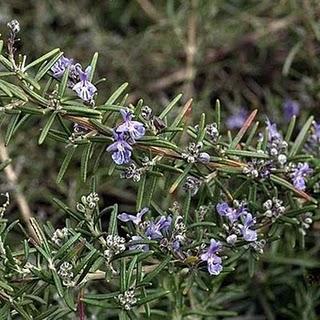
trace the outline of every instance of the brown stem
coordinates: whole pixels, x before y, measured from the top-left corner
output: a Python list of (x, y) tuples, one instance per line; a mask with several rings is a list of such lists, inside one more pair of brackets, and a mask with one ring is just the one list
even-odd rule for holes
[[(9, 183), (11, 188), (15, 191), (15, 196), (17, 204), (20, 210), (21, 214), (23, 220), (27, 226), (29, 232), (32, 237), (36, 237), (32, 227), (31, 228), (30, 219), (32, 217), (32, 213), (27, 201), (19, 186), (18, 179), (13, 167), (10, 163), (4, 170), (4, 172)], [(5, 161), (9, 159), (9, 157), (7, 149), (4, 144), (4, 143), (1, 136), (0, 139), (0, 159), (1, 161)]]

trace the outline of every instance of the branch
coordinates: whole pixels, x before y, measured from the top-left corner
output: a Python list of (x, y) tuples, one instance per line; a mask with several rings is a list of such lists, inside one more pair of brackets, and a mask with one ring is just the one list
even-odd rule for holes
[[(18, 179), (13, 167), (10, 163), (9, 165), (5, 167), (4, 172), (10, 185), (13, 190), (15, 190), (15, 195), (18, 207), (19, 207), (22, 217), (23, 220), (27, 226), (29, 232), (32, 237), (36, 237), (33, 229), (31, 226), (30, 221), (31, 216), (32, 218), (32, 213), (27, 201), (23, 193), (22, 193), (18, 184)], [(9, 159), (9, 156), (6, 148), (2, 139), (2, 137), (0, 137), (0, 157), (1, 161), (5, 161)]]

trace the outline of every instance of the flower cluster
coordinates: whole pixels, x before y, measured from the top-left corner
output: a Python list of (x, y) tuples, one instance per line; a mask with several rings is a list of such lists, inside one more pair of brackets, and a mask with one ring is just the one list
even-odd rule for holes
[(291, 164), (291, 171), (290, 176), (295, 187), (297, 189), (301, 191), (304, 191), (306, 188), (306, 178), (311, 175), (311, 174), (313, 171), (309, 166), (309, 164), (305, 162), (306, 163), (299, 163), (296, 165)]
[(69, 229), (65, 227), (61, 229), (56, 229), (51, 239), (52, 242), (59, 246), (61, 246), (63, 242), (64, 241), (68, 238), (69, 234)]
[(222, 265), (222, 259), (217, 255), (218, 253), (221, 249), (221, 245), (219, 241), (215, 241), (214, 239), (211, 239), (209, 248), (203, 253), (200, 255), (201, 260), (207, 262), (207, 264), (208, 272), (212, 275), (219, 275), (223, 268)]
[(311, 212), (307, 212), (303, 214), (299, 217), (300, 226), (299, 231), (304, 237), (306, 234), (306, 230), (308, 230), (313, 222), (313, 218), (312, 220), (313, 214)]
[(210, 158), (209, 154), (205, 152), (201, 152), (203, 145), (202, 143), (197, 143), (191, 142), (185, 150), (181, 155), (183, 159), (184, 159), (189, 163), (201, 162), (202, 163), (209, 163), (210, 159)]
[(268, 134), (267, 153), (272, 157), (273, 161), (274, 167), (277, 167), (277, 165), (281, 167), (286, 164), (287, 160), (287, 154), (286, 156), (288, 146), (287, 142), (283, 140), (281, 133), (277, 130), (277, 127), (275, 123), (271, 123), (268, 119), (266, 123), (267, 124)]
[(125, 242), (126, 242), (124, 238), (117, 235), (108, 235), (106, 238), (106, 243), (107, 249), (105, 249), (104, 254), (104, 256), (109, 263), (110, 260), (113, 256), (122, 252), (126, 249)]
[(132, 144), (145, 135), (145, 129), (144, 125), (140, 122), (132, 120), (133, 116), (132, 112), (128, 109), (121, 109), (120, 112), (123, 118), (123, 123), (116, 127), (113, 132), (113, 136), (114, 142), (108, 146), (107, 151), (112, 153), (112, 158), (115, 163), (119, 165), (125, 164), (130, 162), (132, 153)]
[(133, 290), (128, 290), (123, 293), (124, 294), (119, 294), (117, 297), (117, 299), (122, 308), (126, 310), (131, 310), (133, 306), (137, 303), (137, 299), (135, 296), (135, 291)]
[(149, 220), (142, 222), (144, 216), (149, 210), (148, 208), (144, 208), (135, 215), (124, 213), (119, 214), (118, 217), (119, 220), (125, 222), (131, 222), (137, 226), (139, 230), (143, 235), (143, 237), (139, 235), (133, 235), (130, 242), (130, 249), (148, 251), (150, 247), (146, 244), (136, 243), (145, 239), (158, 241), (161, 249), (176, 252), (180, 250), (182, 244), (185, 240), (185, 236), (186, 228), (184, 224), (181, 216), (177, 216), (174, 218), (170, 215), (163, 215), (154, 220)]
[(257, 234), (256, 230), (252, 229), (256, 222), (252, 215), (248, 210), (245, 202), (239, 202), (235, 200), (233, 206), (229, 206), (226, 202), (221, 202), (216, 205), (216, 209), (219, 215), (228, 219), (229, 224), (224, 227), (227, 229), (228, 234), (226, 239), (227, 243), (234, 245), (240, 235), (242, 236), (245, 241), (251, 242), (257, 240)]
[(283, 205), (283, 201), (274, 197), (271, 199), (269, 199), (263, 203), (263, 207), (265, 211), (264, 214), (267, 218), (269, 218), (273, 221), (274, 221), (280, 217), (284, 212), (285, 211), (285, 207)]
[(92, 215), (92, 213), (98, 205), (99, 199), (98, 194), (94, 192), (93, 192), (86, 196), (85, 195), (81, 197), (81, 202), (78, 202), (76, 205), (77, 210), (82, 213), (84, 214), (84, 215), (87, 219), (91, 219)]
[(291, 118), (295, 115), (299, 115), (300, 110), (300, 106), (298, 102), (294, 100), (290, 99), (286, 99), (283, 104), (283, 109), (284, 117), (286, 121), (290, 121)]
[[(275, 123), (271, 123), (268, 119), (266, 122), (268, 131), (266, 151), (260, 150), (256, 151), (264, 155), (266, 153), (271, 159), (253, 159), (247, 163), (243, 170), (243, 173), (250, 177), (254, 179), (258, 178), (263, 180), (269, 177), (272, 172), (277, 169), (283, 169), (287, 162), (287, 149), (288, 145), (286, 141), (284, 141), (282, 136), (280, 132), (278, 131)], [(262, 135), (260, 135), (260, 139), (264, 139)]]
[(72, 271), (73, 267), (70, 263), (65, 261), (65, 262), (62, 263), (58, 271), (58, 275), (62, 278), (63, 282), (64, 285), (68, 287), (73, 286), (74, 284), (72, 280), (74, 275)]
[(219, 135), (219, 131), (216, 123), (211, 123), (206, 126), (206, 132), (212, 142), (215, 143), (218, 141)]
[(308, 152), (316, 156), (320, 156), (320, 123), (318, 123), (314, 121), (312, 125), (311, 132), (304, 146), (307, 152)]
[(201, 180), (193, 176), (189, 176), (185, 179), (187, 180), (184, 182), (183, 188), (186, 192), (190, 192), (191, 196), (192, 196), (196, 195), (199, 190), (199, 189), (201, 185)]
[(76, 92), (79, 98), (86, 102), (91, 102), (94, 96), (98, 89), (91, 83), (90, 78), (91, 70), (91, 66), (89, 66), (83, 71), (82, 66), (78, 63), (74, 63), (73, 59), (70, 59), (66, 57), (62, 56), (51, 68), (52, 74), (56, 79), (61, 79), (66, 70), (69, 68), (68, 87), (72, 89), (72, 90)]

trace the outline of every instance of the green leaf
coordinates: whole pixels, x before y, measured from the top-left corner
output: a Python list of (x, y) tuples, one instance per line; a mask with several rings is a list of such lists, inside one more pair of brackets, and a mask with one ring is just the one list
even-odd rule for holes
[(6, 147), (9, 143), (11, 139), (14, 132), (16, 126), (19, 120), (20, 116), (20, 111), (19, 113), (12, 115), (9, 122), (5, 136), (5, 145)]
[(236, 150), (229, 149), (224, 152), (228, 155), (233, 155), (241, 157), (261, 158), (265, 159), (269, 159), (269, 155), (266, 154), (262, 152), (255, 152), (244, 150)]
[(63, 297), (64, 296), (64, 292), (60, 277), (59, 276), (56, 271), (57, 270), (52, 270), (52, 274), (54, 283), (57, 290), (57, 294), (58, 293), (60, 297)]
[(137, 195), (136, 206), (136, 211), (140, 211), (142, 209), (142, 205), (144, 200), (144, 196), (146, 184), (146, 180), (147, 174), (143, 174), (143, 175), (139, 183), (138, 191)]
[(143, 279), (143, 283), (147, 283), (151, 282), (151, 280), (155, 277), (170, 263), (172, 257), (168, 256), (152, 271), (146, 275)]
[(296, 120), (296, 116), (294, 115), (291, 119), (289, 124), (287, 132), (285, 137), (285, 141), (289, 142), (291, 139), (292, 134), (295, 126)]
[(57, 48), (55, 49), (54, 49), (40, 57), (29, 64), (24, 68), (25, 71), (32, 67), (37, 66), (35, 65), (39, 64), (48, 59), (52, 56), (60, 52), (60, 50), (61, 49)]
[(61, 82), (59, 86), (58, 95), (61, 99), (64, 95), (65, 91), (67, 87), (69, 76), (70, 71), (70, 67), (68, 66), (66, 70), (64, 71), (63, 76), (61, 80)]
[(183, 94), (180, 94), (176, 96), (167, 106), (161, 113), (159, 116), (160, 119), (164, 119), (171, 111), (180, 99), (181, 99), (182, 95)]
[(287, 76), (289, 72), (291, 65), (296, 55), (299, 51), (302, 45), (302, 42), (299, 41), (299, 42), (295, 44), (291, 50), (290, 50), (288, 55), (286, 59), (285, 60), (282, 70), (282, 74), (285, 76)]
[(110, 219), (109, 223), (108, 234), (110, 235), (114, 235), (118, 233), (117, 230), (117, 221), (118, 209), (118, 205), (116, 204), (113, 205), (113, 210), (112, 210)]
[(141, 298), (138, 299), (137, 305), (139, 306), (151, 301), (156, 300), (157, 300), (170, 293), (170, 291), (160, 291), (153, 294), (149, 294), (145, 297)]
[(2, 80), (0, 80), (0, 89), (9, 97), (13, 97), (13, 94), (11, 92), (9, 87), (7, 86), (7, 82)]
[(291, 149), (289, 153), (289, 158), (295, 156), (300, 149), (304, 143), (307, 137), (309, 129), (312, 124), (314, 118), (312, 115), (306, 122), (302, 128), (295, 141), (293, 144)]
[(127, 290), (126, 273), (126, 261), (123, 257), (120, 261), (120, 289), (123, 293), (124, 292)]
[(6, 82), (6, 86), (9, 87), (10, 90), (13, 95), (18, 98), (26, 102), (28, 102), (28, 98), (25, 94), (20, 88), (15, 85), (11, 83)]
[(75, 311), (77, 310), (74, 300), (73, 292), (75, 291), (71, 290), (73, 289), (67, 288), (64, 293), (64, 300), (69, 308), (73, 311)]
[(78, 241), (81, 236), (81, 234), (79, 233), (77, 233), (69, 239), (68, 240), (68, 241), (63, 244), (59, 249), (55, 255), (55, 258), (58, 259), (62, 257), (65, 253), (74, 243)]
[(97, 62), (99, 54), (98, 52), (95, 52), (92, 59), (90, 64), (91, 68), (90, 76), (89, 77), (89, 81), (92, 82), (94, 74), (96, 67)]
[(68, 115), (85, 117), (92, 118), (96, 118), (100, 119), (101, 117), (101, 112), (97, 110), (88, 108), (89, 107), (77, 106), (70, 106), (64, 105), (63, 107), (63, 111), (67, 111), (66, 112)]
[[(128, 83), (124, 83), (113, 93), (105, 103), (104, 105), (110, 105), (114, 104), (116, 100), (117, 100), (127, 87), (128, 85)], [(104, 124), (106, 122), (108, 114), (106, 113), (103, 118), (103, 119), (102, 123)]]
[(38, 82), (26, 74), (22, 72), (17, 72), (18, 77), (24, 80), (34, 87), (35, 89), (40, 90), (41, 88)]
[(76, 149), (76, 148), (72, 146), (72, 147), (69, 148), (61, 166), (57, 177), (57, 183), (59, 184), (62, 180), (70, 163), (71, 160)]
[(43, 128), (39, 138), (38, 143), (40, 146), (43, 143), (46, 138), (49, 131), (52, 126), (57, 115), (57, 113), (55, 110), (50, 116), (47, 122)]
[(0, 166), (0, 171), (1, 171), (12, 162), (12, 159), (7, 159), (1, 163)]
[(81, 178), (83, 182), (86, 182), (87, 179), (88, 165), (91, 155), (92, 147), (93, 149), (93, 145), (92, 143), (88, 143), (85, 147), (85, 148), (82, 154), (81, 161), (81, 165), (80, 170)]
[(35, 80), (38, 81), (42, 79), (48, 72), (51, 68), (60, 58), (63, 54), (63, 52), (58, 52), (49, 62), (39, 69), (35, 77)]
[(230, 145), (229, 149), (235, 149), (240, 142), (243, 137), (246, 133), (249, 128), (250, 128), (251, 124), (254, 119), (256, 115), (258, 110), (254, 110), (249, 116), (246, 120), (237, 134)]
[(186, 177), (191, 169), (193, 164), (188, 164), (185, 169), (183, 173), (180, 175), (179, 176), (172, 185), (169, 190), (169, 193), (173, 193), (179, 185)]
[(4, 282), (0, 280), (0, 288), (1, 288), (7, 291), (13, 292), (14, 290), (11, 286)]
[(304, 192), (302, 191), (297, 190), (292, 184), (285, 180), (273, 174), (271, 174), (270, 177), (272, 181), (294, 192), (301, 197), (306, 199), (307, 200), (312, 202), (317, 203), (317, 200), (313, 198)]
[(220, 100), (218, 99), (216, 100), (215, 109), (215, 123), (216, 121), (218, 131), (220, 131), (221, 125), (221, 109)]

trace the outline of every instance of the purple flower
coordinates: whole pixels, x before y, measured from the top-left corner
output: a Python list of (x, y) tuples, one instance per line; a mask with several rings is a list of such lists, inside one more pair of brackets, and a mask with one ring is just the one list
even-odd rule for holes
[(149, 251), (149, 245), (147, 244), (141, 244), (133, 243), (132, 245), (132, 242), (139, 241), (143, 241), (144, 239), (140, 236), (132, 236), (130, 241), (129, 242), (129, 250), (136, 250)]
[(124, 222), (128, 222), (131, 221), (135, 224), (137, 225), (141, 223), (142, 219), (142, 218), (149, 210), (148, 208), (144, 208), (137, 212), (137, 215), (132, 215), (124, 212), (118, 215), (118, 219)]
[(89, 80), (89, 78), (91, 70), (91, 66), (88, 66), (84, 72), (83, 72), (81, 68), (78, 68), (79, 76), (80, 81), (74, 85), (72, 89), (73, 89), (82, 100), (87, 101), (91, 101), (93, 97), (97, 90), (97, 89)]
[(277, 125), (274, 123), (270, 123), (272, 122), (268, 119), (267, 118), (266, 125), (267, 123), (268, 133), (268, 140), (271, 141), (275, 139), (279, 139), (282, 140), (282, 136), (281, 135), (277, 129)]
[(243, 225), (239, 225), (240, 227), (241, 232), (244, 239), (245, 240), (250, 242), (252, 241), (256, 241), (257, 239), (257, 232), (254, 230), (250, 229), (250, 227), (254, 226), (255, 222), (255, 220), (250, 213), (245, 213), (247, 214), (243, 215)]
[(240, 215), (244, 213), (244, 207), (242, 207), (238, 208), (238, 210), (231, 207), (225, 202), (221, 202), (223, 203), (219, 203), (216, 205), (216, 209), (219, 215), (222, 216), (226, 216), (229, 220), (231, 224), (235, 222), (239, 217)]
[(202, 254), (201, 255), (200, 257), (202, 261), (206, 261), (208, 270), (211, 275), (217, 275), (221, 272), (223, 268), (221, 264), (222, 262), (221, 258), (216, 254), (221, 250), (221, 246), (220, 242), (216, 241), (213, 239), (211, 239), (209, 248), (208, 248), (206, 252)]
[(172, 221), (172, 220), (171, 216), (165, 217), (167, 216), (162, 216), (155, 222), (151, 221), (145, 232), (145, 234), (148, 238), (153, 239), (159, 239), (163, 238), (163, 233), (166, 233), (169, 229), (171, 225)]
[(132, 148), (125, 140), (123, 134), (124, 133), (118, 133), (114, 131), (114, 141), (116, 141), (109, 146), (108, 145), (107, 151), (112, 153), (112, 158), (115, 163), (119, 165), (127, 163), (131, 160)]
[(247, 117), (248, 113), (246, 109), (244, 108), (239, 108), (236, 113), (228, 117), (226, 122), (227, 128), (232, 130), (233, 129), (241, 128), (243, 125)]
[(290, 176), (292, 180), (293, 184), (295, 188), (301, 191), (304, 191), (306, 188), (306, 178), (312, 173), (312, 169), (310, 168), (308, 163), (298, 163), (298, 164), (294, 169)]
[(286, 121), (290, 121), (290, 120), (294, 115), (298, 115), (300, 110), (300, 106), (298, 102), (290, 99), (286, 99), (284, 103), (283, 102), (283, 107), (284, 117)]
[(308, 152), (313, 154), (319, 156), (320, 152), (320, 122), (319, 124), (315, 121), (314, 121), (311, 129), (311, 133), (304, 147)]
[(138, 139), (144, 136), (145, 132), (145, 130), (144, 125), (140, 122), (132, 120), (133, 116), (132, 112), (131, 112), (127, 109), (121, 109), (120, 112), (123, 118), (124, 122), (116, 128), (116, 132), (128, 133), (133, 141), (134, 142)]
[(59, 59), (51, 68), (52, 73), (55, 78), (59, 78), (62, 77), (66, 69), (73, 64), (73, 59), (70, 59), (63, 56), (62, 55)]
[(173, 251), (175, 252), (180, 250), (181, 246), (181, 244), (179, 240), (175, 239), (172, 244)]

